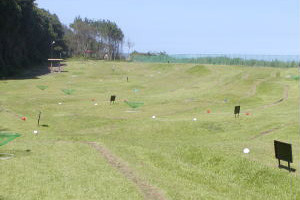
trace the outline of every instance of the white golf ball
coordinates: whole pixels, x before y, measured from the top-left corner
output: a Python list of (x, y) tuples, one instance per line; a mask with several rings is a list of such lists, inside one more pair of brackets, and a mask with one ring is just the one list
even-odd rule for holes
[(152, 116), (152, 119), (155, 119), (156, 117), (157, 116)]
[(96, 103), (93, 105), (97, 106), (99, 104)]
[(39, 132), (36, 130), (34, 130), (33, 133), (36, 134)]
[(243, 151), (243, 152), (247, 154), (251, 151), (247, 148), (244, 148)]
[(63, 103), (60, 102), (57, 104), (61, 105)]
[(197, 118), (193, 118), (193, 121), (197, 121)]

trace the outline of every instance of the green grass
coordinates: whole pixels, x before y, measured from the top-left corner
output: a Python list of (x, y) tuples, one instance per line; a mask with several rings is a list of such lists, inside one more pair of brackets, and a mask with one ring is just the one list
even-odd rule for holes
[[(69, 61), (64, 73), (56, 73), (32, 79), (0, 81), (0, 131), (23, 134), (18, 138), (7, 145), (1, 146), (0, 151), (15, 154), (13, 159), (0, 161), (1, 180), (0, 185), (0, 200), (65, 199), (143, 199), (143, 194), (138, 190), (137, 186), (109, 164), (96, 150), (80, 141), (94, 141), (104, 146), (127, 163), (145, 181), (163, 191), (168, 199), (283, 199), (300, 198), (300, 173), (298, 111), (298, 81), (286, 76), (297, 75), (297, 68), (288, 69), (182, 64), (136, 63), (92, 61)], [(294, 159), (292, 166), (297, 172), (290, 174), (285, 170), (277, 168), (277, 161), (274, 157), (273, 139), (292, 143)], [(287, 85), (289, 89), (288, 99), (278, 104), (262, 109), (266, 105), (271, 104), (282, 98)], [(134, 110), (124, 103), (125, 99), (134, 102), (143, 102), (144, 105)], [(235, 120), (233, 113), (234, 105), (241, 105), (241, 117)], [(117, 101), (114, 105), (109, 104), (110, 95), (117, 94)], [(280, 129), (265, 135), (259, 133), (279, 126)], [(37, 127), (38, 112), (42, 111), (40, 124), (48, 126)], [(67, 95), (61, 90), (72, 87), (73, 94)], [(37, 85), (48, 85), (47, 90), (40, 90)], [(242, 154), (245, 147), (250, 149), (250, 154)], [(16, 114), (27, 117), (27, 121), (22, 121)], [(33, 134), (33, 130), (39, 130), (38, 136)], [(213, 112), (205, 113), (209, 108)], [(245, 112), (252, 113), (248, 117)], [(157, 119), (151, 119), (154, 114)], [(133, 92), (136, 87), (139, 91)]]
[(208, 69), (203, 65), (197, 65), (195, 66), (194, 66), (188, 69), (187, 72), (191, 73), (189, 74), (194, 74), (198, 76), (203, 75), (205, 75), (209, 73), (211, 71)]

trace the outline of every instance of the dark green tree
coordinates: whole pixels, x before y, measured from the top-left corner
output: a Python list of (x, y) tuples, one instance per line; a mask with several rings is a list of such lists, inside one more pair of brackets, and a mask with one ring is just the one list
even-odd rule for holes
[(4, 1), (0, 1), (0, 76), (5, 76), (12, 75), (17, 71), (21, 69), (29, 68), (34, 65), (43, 63), (49, 58), (51, 49), (50, 45), (51, 45), (53, 41), (57, 41), (53, 47), (54, 56), (58, 56), (66, 47), (63, 38), (64, 33), (62, 24), (60, 22), (57, 16), (51, 14), (47, 11), (39, 8), (35, 5), (34, 0), (6, 0)]

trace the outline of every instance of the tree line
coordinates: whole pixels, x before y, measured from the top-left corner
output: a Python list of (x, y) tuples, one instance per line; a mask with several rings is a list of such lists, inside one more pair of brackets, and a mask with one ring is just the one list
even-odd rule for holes
[(99, 58), (105, 58), (111, 60), (119, 59), (122, 48), (124, 37), (122, 30), (117, 26), (117, 24), (108, 20), (92, 20), (87, 18), (83, 19), (80, 17), (76, 17), (73, 23), (69, 27), (65, 27), (65, 40), (69, 48), (67, 53), (71, 56), (79, 56)]
[(105, 58), (110, 60), (120, 58), (124, 37), (122, 30), (115, 23), (108, 20), (91, 20), (86, 18), (76, 17), (70, 26), (63, 25), (57, 16), (43, 9), (37, 7), (35, 0), (0, 0), (0, 77), (15, 75), (19, 70), (28, 69), (35, 65), (40, 65), (46, 62), (48, 58), (57, 58), (69, 56), (74, 56), (93, 57), (99, 59)]

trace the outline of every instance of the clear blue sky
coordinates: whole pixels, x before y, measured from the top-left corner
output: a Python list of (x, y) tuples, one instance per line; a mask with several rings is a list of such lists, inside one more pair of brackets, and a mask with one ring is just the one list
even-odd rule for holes
[(140, 51), (165, 51), (171, 54), (184, 53), (188, 54), (199, 53), (226, 53), (249, 54), (271, 54), (275, 55), (300, 54), (300, 29), (299, 0), (183, 0), (91, 0), (36, 0), (38, 6), (58, 15), (61, 21), (65, 24), (70, 24), (76, 16), (87, 17), (93, 19), (108, 19), (117, 23), (124, 33), (126, 38), (130, 38), (135, 44), (134, 49)]

